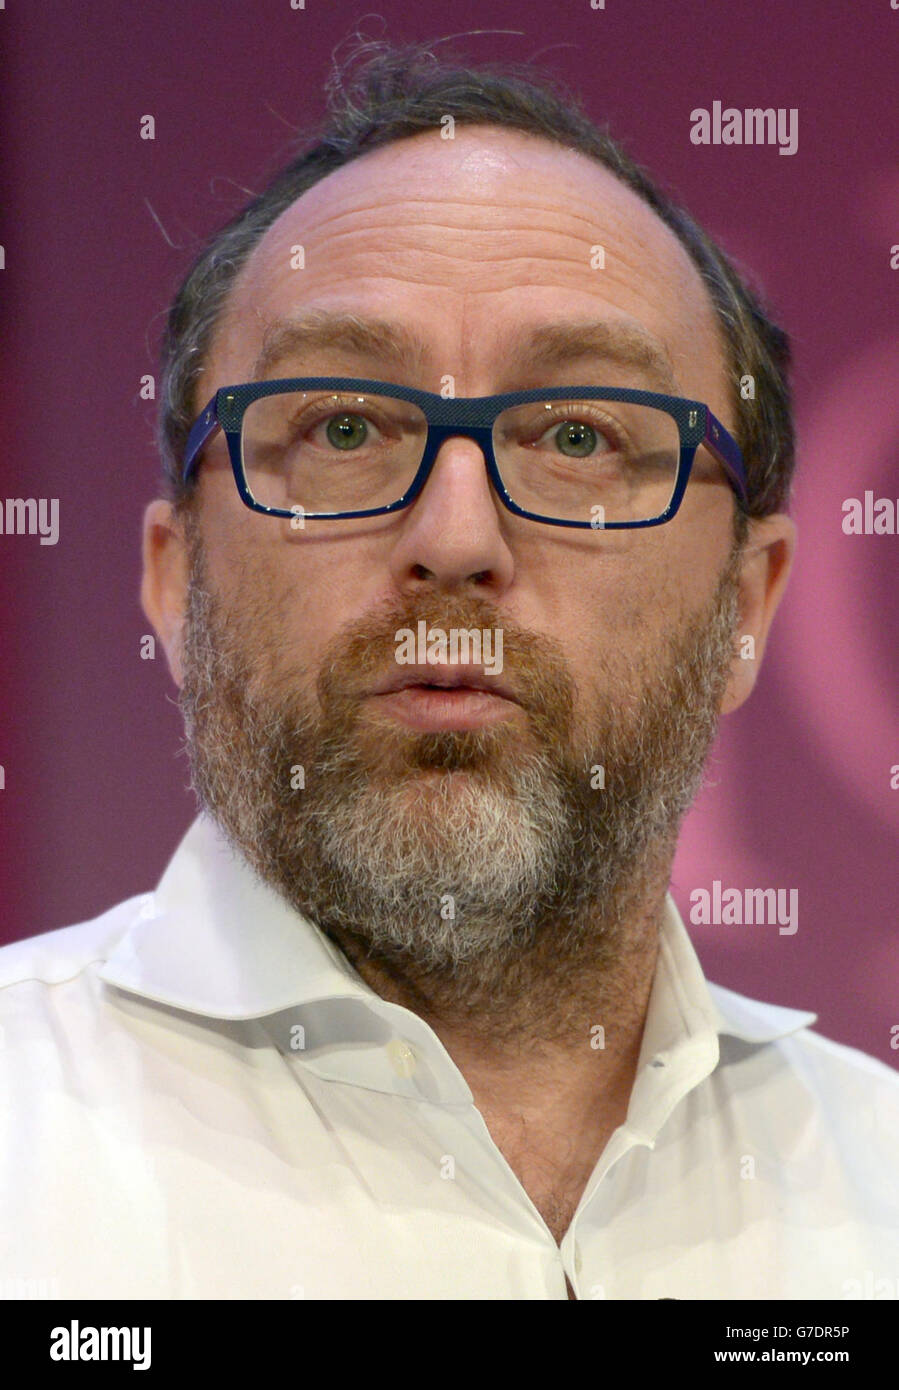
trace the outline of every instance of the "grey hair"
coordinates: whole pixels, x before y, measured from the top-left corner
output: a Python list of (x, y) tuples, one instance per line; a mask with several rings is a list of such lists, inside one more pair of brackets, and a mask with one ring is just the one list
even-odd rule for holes
[[(791, 357), (788, 335), (771, 318), (767, 306), (714, 241), (650, 179), (647, 173), (548, 75), (535, 82), (532, 68), (517, 63), (472, 67), (438, 59), (427, 42), (397, 46), (356, 36), (360, 40), (342, 67), (335, 61), (325, 87), (327, 116), (312, 138), (298, 135), (293, 147), (302, 150), (198, 253), (171, 306), (163, 336), (157, 441), (163, 464), (163, 490), (179, 511), (189, 507), (193, 485), (182, 483), (182, 463), (189, 429), (202, 404), (195, 401), (196, 388), (235, 277), (266, 230), (300, 195), (331, 172), (378, 147), (439, 127), (448, 114), (459, 124), (487, 124), (538, 135), (594, 159), (640, 196), (676, 235), (695, 264), (709, 292), (725, 342), (737, 440), (744, 454), (749, 482), (748, 516), (761, 517), (787, 509), (795, 460), (791, 389), (788, 379)], [(754, 399), (744, 399), (739, 385), (746, 375), (754, 378)], [(738, 506), (734, 520), (738, 539), (745, 535), (745, 516)]]

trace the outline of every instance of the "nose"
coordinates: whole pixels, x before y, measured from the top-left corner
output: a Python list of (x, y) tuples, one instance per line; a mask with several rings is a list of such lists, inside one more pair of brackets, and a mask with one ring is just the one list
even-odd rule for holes
[(510, 585), (514, 575), (514, 561), (508, 542), (506, 517), (512, 519), (496, 495), (486, 468), (489, 431), (474, 427), (462, 434), (452, 426), (432, 427), (431, 439), (434, 461), (422, 491), (402, 514), (391, 559), (394, 582), (402, 588), (425, 582), (450, 590), (476, 584), (498, 594)]

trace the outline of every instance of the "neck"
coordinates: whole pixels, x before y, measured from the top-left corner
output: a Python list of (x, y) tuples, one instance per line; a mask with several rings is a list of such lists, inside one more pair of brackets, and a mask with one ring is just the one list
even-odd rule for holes
[(499, 981), (487, 973), (477, 990), (467, 989), (466, 1008), (460, 1010), (450, 982), (437, 982), (363, 956), (349, 939), (341, 943), (360, 975), (381, 997), (411, 1009), (429, 1023), (463, 1076), (490, 1135), (549, 1226), (554, 1238), (560, 1242), (588, 1181), (611, 1135), (626, 1119), (640, 1052), (657, 957), (664, 888), (628, 918), (626, 929), (615, 938), (615, 949), (582, 949), (575, 960), (563, 947), (564, 939), (549, 933)]
[(667, 861), (612, 911), (581, 913), (577, 924), (551, 922), (514, 960), (475, 959), (467, 971), (445, 974), (418, 969), (414, 961), (391, 959), (373, 953), (362, 935), (338, 928), (329, 931), (360, 976), (381, 998), (410, 1009), (430, 1025), (468, 1079), (468, 1071), (483, 1070), (499, 1077), (554, 1059), (582, 1060), (587, 1070), (598, 1052), (609, 1065), (614, 1058), (637, 1057), (651, 990), (658, 948), (659, 927), (671, 862)]

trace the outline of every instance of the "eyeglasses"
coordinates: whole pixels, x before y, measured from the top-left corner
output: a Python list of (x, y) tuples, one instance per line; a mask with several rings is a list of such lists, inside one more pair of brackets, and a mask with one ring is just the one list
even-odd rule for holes
[(668, 522), (677, 514), (689, 481), (721, 481), (718, 467), (693, 467), (698, 448), (705, 446), (743, 506), (749, 505), (746, 471), (739, 445), (708, 407), (701, 402), (637, 389), (583, 386), (529, 390), (478, 398), (453, 398), (375, 380), (337, 377), (301, 377), (220, 387), (194, 423), (188, 437), (182, 476), (186, 486), (197, 469), (203, 449), (219, 429), (225, 432), (237, 491), (246, 507), (270, 516), (309, 519), (351, 519), (393, 513), (409, 506), (423, 490), (443, 442), (457, 436), (472, 438), (482, 450), (490, 479), (504, 506), (515, 515), (551, 525), (597, 529), (648, 527)]

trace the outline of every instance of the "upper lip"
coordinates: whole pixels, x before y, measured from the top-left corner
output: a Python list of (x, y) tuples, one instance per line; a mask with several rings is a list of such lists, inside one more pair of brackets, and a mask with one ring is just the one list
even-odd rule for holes
[(391, 693), (412, 686), (437, 686), (443, 688), (465, 687), (487, 691), (516, 703), (520, 703), (512, 689), (484, 670), (483, 666), (458, 663), (433, 664), (405, 666), (373, 688), (370, 694), (380, 694)]

